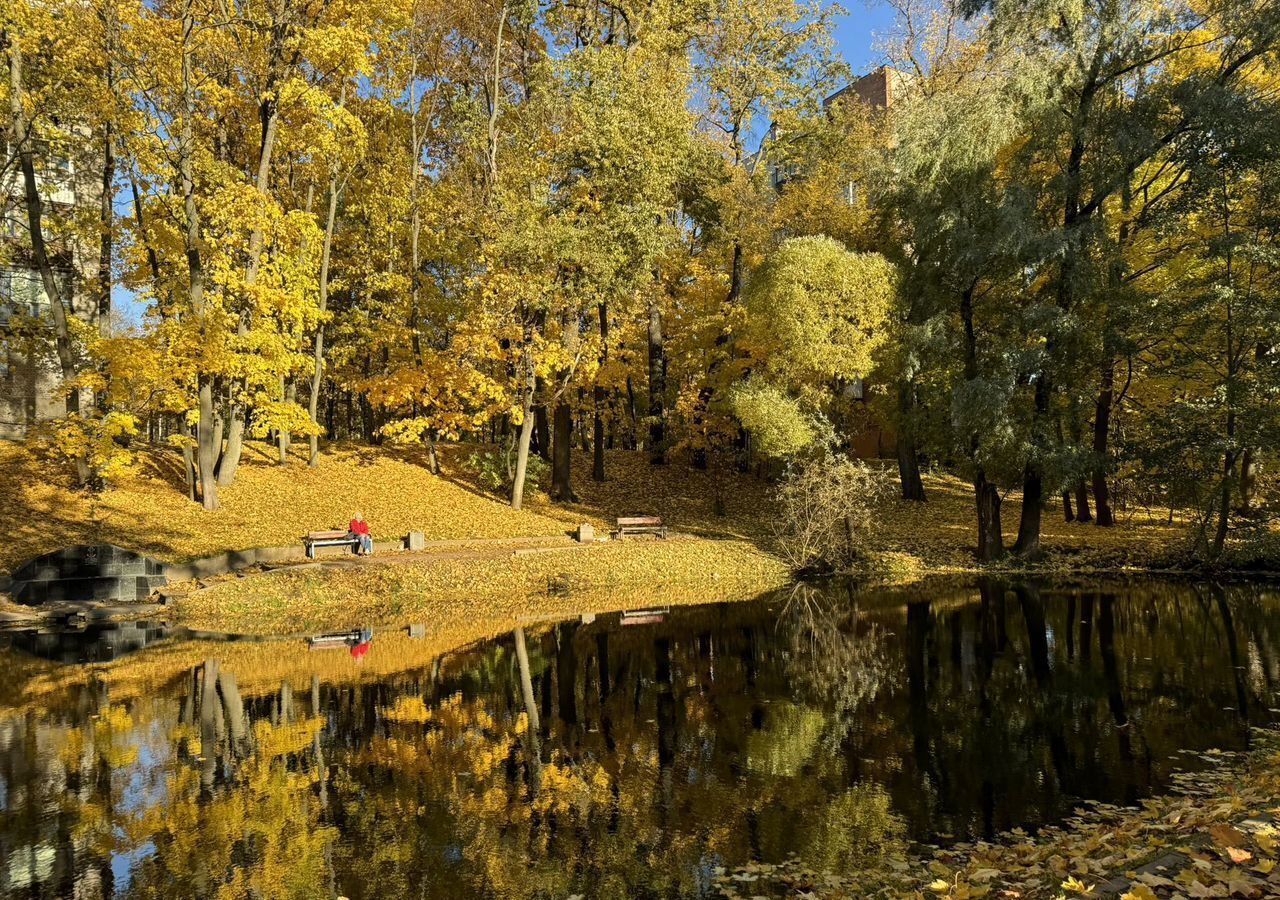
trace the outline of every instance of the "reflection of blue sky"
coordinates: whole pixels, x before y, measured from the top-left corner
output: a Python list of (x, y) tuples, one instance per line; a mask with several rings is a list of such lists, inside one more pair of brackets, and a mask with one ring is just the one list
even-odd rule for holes
[(123, 786), (119, 807), (122, 812), (137, 815), (164, 802), (168, 793), (167, 769), (173, 758), (173, 749), (169, 734), (160, 716), (155, 716), (145, 729), (140, 729), (134, 732), (131, 744), (137, 751), (137, 758), (127, 770), (127, 783)]
[(112, 854), (111, 862), (114, 890), (114, 894), (118, 896), (127, 890), (132, 880), (134, 871), (139, 864), (155, 853), (156, 847), (150, 840), (136, 848), (125, 852), (116, 852)]

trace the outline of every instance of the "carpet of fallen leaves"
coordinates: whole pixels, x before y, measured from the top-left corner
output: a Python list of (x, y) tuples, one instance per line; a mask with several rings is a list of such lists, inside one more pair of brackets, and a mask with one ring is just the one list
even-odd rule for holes
[(431, 476), (421, 449), (338, 445), (327, 448), (315, 469), (306, 466), (303, 448), (296, 448), (288, 466), (278, 466), (274, 445), (248, 442), (235, 485), (220, 490), (221, 509), (209, 513), (187, 499), (178, 453), (163, 449), (140, 451), (137, 471), (96, 495), (74, 489), (70, 474), (51, 467), (20, 444), (0, 440), (0, 508), (6, 511), (6, 540), (0, 544), (0, 572), (11, 570), (27, 558), (74, 543), (110, 542), (176, 563), (231, 550), (294, 544), (308, 531), (344, 527), (355, 511), (363, 511), (377, 539), (400, 538), (411, 530), (424, 532), (428, 540), (560, 535), (587, 521), (601, 528), (618, 515), (640, 512), (658, 514), (687, 532), (758, 536), (764, 534), (769, 516), (756, 516), (768, 503), (769, 487), (745, 476), (727, 476), (727, 517), (715, 517), (710, 476), (684, 464), (652, 467), (642, 453), (610, 452), (607, 482), (592, 482), (589, 454), (575, 454), (575, 488), (582, 502), (560, 506), (537, 493), (519, 513), (477, 483), (464, 462), (475, 447), (441, 447), (442, 475)]
[(1246, 753), (1206, 752), (1207, 770), (1179, 773), (1170, 792), (1129, 809), (1092, 802), (1061, 826), (1043, 829), (1034, 837), (1016, 829), (997, 842), (958, 843), (947, 847), (898, 847), (883, 854), (878, 863), (855, 873), (814, 872), (795, 860), (779, 865), (752, 864), (718, 876), (720, 895), (728, 900), (746, 897), (827, 900), (882, 898), (889, 900), (968, 900), (981, 897), (1068, 900), (1106, 897), (1127, 900), (1190, 900), (1194, 898), (1280, 898), (1280, 805), (1280, 732), (1255, 728), (1254, 749)]
[[(474, 446), (441, 447), (442, 474), (430, 475), (421, 448), (336, 445), (326, 448), (316, 469), (307, 467), (299, 449), (285, 467), (276, 464), (274, 446), (249, 442), (236, 484), (220, 491), (222, 508), (209, 514), (186, 499), (177, 453), (160, 449), (140, 452), (137, 472), (95, 495), (73, 489), (69, 474), (56, 472), (18, 443), (0, 442), (0, 507), (8, 513), (6, 540), (0, 544), (0, 573), (34, 555), (74, 543), (108, 541), (175, 563), (242, 548), (298, 544), (306, 531), (344, 526), (356, 510), (364, 512), (377, 538), (398, 538), (410, 531), (423, 531), (428, 540), (496, 539), (564, 534), (585, 521), (603, 531), (618, 514), (657, 513), (679, 532), (747, 539), (768, 550), (778, 518), (770, 484), (739, 473), (722, 474), (725, 516), (716, 516), (712, 476), (681, 461), (655, 468), (641, 452), (611, 451), (607, 458), (608, 481), (593, 482), (589, 454), (574, 453), (574, 486), (579, 502), (559, 505), (536, 493), (519, 513), (477, 483), (465, 463)], [(866, 575), (906, 582), (922, 575), (975, 572), (972, 489), (961, 479), (935, 473), (926, 477), (928, 504), (889, 500), (866, 539)], [(1162, 510), (1120, 509), (1118, 527), (1101, 529), (1089, 524), (1068, 523), (1053, 509), (1043, 519), (1043, 555), (1033, 563), (1012, 560), (1008, 567), (1050, 573), (1113, 572), (1175, 566), (1189, 546), (1191, 524)], [(1012, 543), (1017, 525), (1018, 494), (1006, 496), (1004, 523), (1007, 542)]]
[(675, 538), (664, 541), (639, 539), (492, 558), (439, 559), (405, 564), (378, 564), (289, 567), (254, 576), (224, 579), (205, 589), (183, 594), (179, 585), (172, 606), (182, 625), (240, 633), (293, 633), (364, 626), (424, 622), (435, 631), (485, 620), (498, 632), (518, 624), (569, 615), (653, 606), (744, 599), (787, 582), (788, 572), (776, 558), (746, 541), (735, 539)]

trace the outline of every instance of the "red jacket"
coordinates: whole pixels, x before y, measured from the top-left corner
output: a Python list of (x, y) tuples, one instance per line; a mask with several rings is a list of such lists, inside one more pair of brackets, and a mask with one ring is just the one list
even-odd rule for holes
[(369, 528), (367, 521), (353, 519), (349, 524), (349, 531), (354, 534), (361, 535), (370, 535)]

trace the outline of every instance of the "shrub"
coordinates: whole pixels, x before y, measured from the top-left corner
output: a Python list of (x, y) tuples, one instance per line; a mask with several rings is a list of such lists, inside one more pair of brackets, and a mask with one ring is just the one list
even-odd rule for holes
[(862, 462), (839, 456), (831, 456), (810, 463), (794, 471), (777, 491), (781, 512), (778, 528), (778, 546), (783, 557), (796, 572), (821, 572), (852, 568), (865, 556), (866, 537), (879, 507), (890, 495), (892, 487), (885, 475)]
[[(465, 461), (466, 468), (474, 474), (483, 487), (502, 496), (509, 496), (512, 487), (514, 468), (514, 457), (509, 458), (506, 452), (495, 450), (479, 450), (469, 455)], [(527, 494), (537, 491), (545, 481), (549, 471), (549, 466), (538, 454), (530, 453), (526, 470), (525, 490)]]

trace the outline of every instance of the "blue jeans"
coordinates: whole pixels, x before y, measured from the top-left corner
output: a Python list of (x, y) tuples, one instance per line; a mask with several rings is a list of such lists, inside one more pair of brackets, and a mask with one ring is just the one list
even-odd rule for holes
[(373, 544), (371, 536), (366, 534), (355, 535), (358, 539), (360, 552), (364, 554), (371, 554), (373, 548)]

